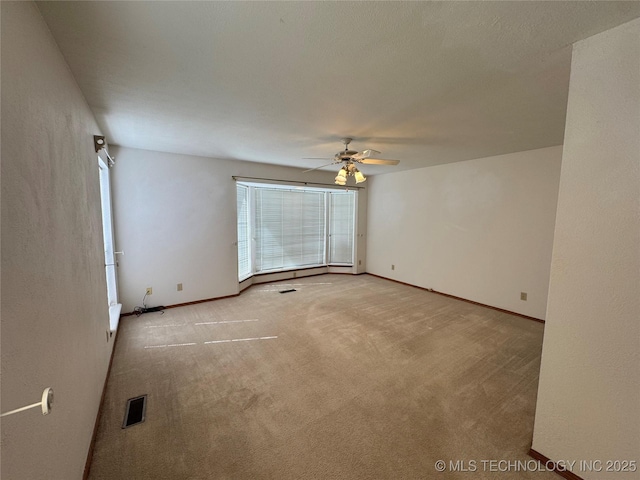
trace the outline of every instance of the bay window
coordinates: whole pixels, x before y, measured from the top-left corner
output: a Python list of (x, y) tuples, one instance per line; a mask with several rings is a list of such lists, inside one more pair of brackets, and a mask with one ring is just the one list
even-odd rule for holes
[(243, 183), (238, 182), (237, 187), (238, 274), (240, 282), (252, 274), (331, 265), (353, 266), (356, 198), (357, 192), (309, 187), (298, 187)]

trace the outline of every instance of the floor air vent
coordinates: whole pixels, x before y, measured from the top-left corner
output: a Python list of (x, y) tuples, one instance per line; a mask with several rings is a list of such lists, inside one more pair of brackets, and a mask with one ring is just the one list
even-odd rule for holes
[(134, 425), (144, 422), (145, 418), (146, 408), (147, 395), (142, 396), (130, 399), (127, 402), (125, 416), (122, 428), (127, 428)]
[(283, 294), (285, 293), (294, 292), (297, 290), (295, 289), (289, 289), (287, 290), (279, 291), (279, 293)]

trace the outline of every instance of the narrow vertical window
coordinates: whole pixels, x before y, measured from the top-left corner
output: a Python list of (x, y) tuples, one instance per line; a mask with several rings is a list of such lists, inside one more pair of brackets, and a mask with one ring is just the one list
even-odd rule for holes
[(115, 254), (120, 252), (115, 252), (114, 241), (113, 212), (111, 198), (111, 184), (109, 164), (98, 155), (99, 174), (101, 203), (101, 207), (105, 261), (105, 269), (107, 289), (107, 298), (109, 310), (110, 328), (112, 332), (117, 329), (120, 315), (121, 307), (118, 298), (116, 261)]
[(353, 192), (330, 192), (329, 233), (329, 263), (334, 264), (353, 264), (354, 239), (355, 221), (355, 196)]
[(240, 282), (251, 275), (251, 263), (249, 210), (249, 188), (242, 185), (237, 185), (237, 229), (238, 245), (238, 275)]

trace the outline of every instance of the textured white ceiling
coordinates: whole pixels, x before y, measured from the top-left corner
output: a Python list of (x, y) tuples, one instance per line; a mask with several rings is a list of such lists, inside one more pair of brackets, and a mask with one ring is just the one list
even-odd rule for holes
[(640, 2), (530, 1), (478, 2), (39, 2), (39, 8), (110, 143), (144, 149), (312, 168), (322, 163), (301, 157), (330, 157), (341, 148), (340, 137), (353, 136), (352, 149), (372, 148), (383, 152), (382, 157), (402, 160), (398, 167), (365, 167), (368, 174), (427, 166), (560, 144), (563, 136), (572, 43), (639, 16)]

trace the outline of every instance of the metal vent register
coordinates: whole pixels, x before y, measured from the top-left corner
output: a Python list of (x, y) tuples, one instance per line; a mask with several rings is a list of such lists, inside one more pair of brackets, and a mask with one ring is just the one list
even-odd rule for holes
[(127, 428), (134, 425), (144, 422), (145, 418), (147, 398), (147, 394), (127, 400), (125, 415), (122, 428)]

